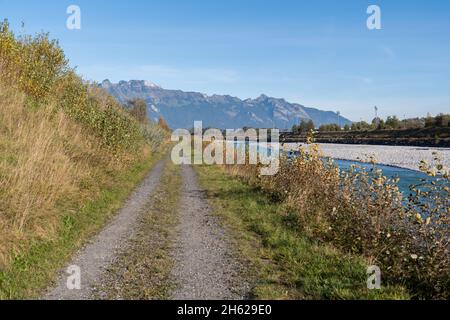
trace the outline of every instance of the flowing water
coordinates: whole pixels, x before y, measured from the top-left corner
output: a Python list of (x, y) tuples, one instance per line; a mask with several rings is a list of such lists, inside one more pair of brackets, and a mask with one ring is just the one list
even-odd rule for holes
[[(400, 191), (404, 193), (406, 197), (409, 193), (409, 188), (411, 185), (415, 185), (423, 183), (424, 178), (427, 181), (431, 181), (431, 178), (425, 174), (421, 172), (413, 170), (397, 167), (378, 164), (374, 167), (382, 170), (384, 176), (391, 178), (400, 178), (398, 185)], [(342, 160), (334, 160), (335, 164), (342, 170), (349, 170), (352, 165), (356, 165), (364, 168), (368, 171), (375, 166), (371, 164), (356, 161)]]

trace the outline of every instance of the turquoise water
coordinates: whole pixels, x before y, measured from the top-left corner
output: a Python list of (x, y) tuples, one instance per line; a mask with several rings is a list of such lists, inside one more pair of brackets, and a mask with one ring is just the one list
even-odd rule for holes
[[(382, 170), (384, 176), (391, 178), (400, 178), (398, 185), (400, 191), (404, 193), (405, 196), (409, 194), (409, 189), (410, 185), (415, 185), (423, 183), (424, 178), (427, 181), (431, 181), (431, 178), (425, 174), (421, 172), (413, 170), (396, 167), (377, 164), (375, 167)], [(356, 161), (340, 160), (334, 160), (335, 164), (338, 165), (340, 169), (345, 170), (349, 170), (352, 165), (357, 165), (365, 168), (368, 172), (374, 165)]]

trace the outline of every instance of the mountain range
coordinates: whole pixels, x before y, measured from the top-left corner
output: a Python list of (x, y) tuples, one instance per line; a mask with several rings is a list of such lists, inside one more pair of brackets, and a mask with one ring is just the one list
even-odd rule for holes
[(144, 80), (121, 81), (115, 84), (105, 79), (99, 86), (124, 103), (132, 99), (139, 98), (145, 100), (148, 106), (149, 117), (153, 120), (158, 120), (161, 116), (165, 119), (171, 128), (192, 128), (195, 121), (203, 120), (203, 127), (213, 127), (222, 129), (250, 127), (259, 128), (267, 128), (276, 127), (280, 129), (290, 129), (294, 124), (298, 124), (302, 120), (312, 120), (317, 127), (323, 124), (337, 123), (339, 120), (341, 125), (350, 124), (352, 122), (334, 112), (305, 107), (300, 104), (288, 102), (284, 99), (269, 97), (264, 94), (255, 99), (248, 99), (244, 100), (228, 95), (213, 95), (209, 96), (198, 92), (186, 92), (179, 90), (169, 90)]

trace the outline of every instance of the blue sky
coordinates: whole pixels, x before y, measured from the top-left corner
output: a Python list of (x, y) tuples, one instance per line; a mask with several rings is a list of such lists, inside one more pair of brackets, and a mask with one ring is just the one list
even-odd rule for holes
[[(228, 94), (242, 98), (256, 97), (262, 93), (315, 107), (338, 111), (352, 120), (373, 119), (373, 106), (378, 105), (382, 116), (395, 114), (402, 118), (450, 111), (450, 1), (408, 1), (402, 0), (378, 1), (348, 0), (344, 1), (320, 0), (313, 1), (253, 0), (186, 0), (108, 1), (0, 0), (0, 18), (8, 18), (16, 32), (34, 33), (45, 30), (59, 40), (72, 64), (85, 79), (100, 81), (108, 77), (112, 81), (135, 79), (147, 79), (166, 88), (201, 92), (209, 94)], [(66, 7), (76, 3), (81, 9), (81, 30), (67, 30), (66, 25)], [(371, 4), (380, 5), (382, 30), (367, 30), (367, 7)], [(21, 30), (21, 21), (25, 22), (25, 30)]]

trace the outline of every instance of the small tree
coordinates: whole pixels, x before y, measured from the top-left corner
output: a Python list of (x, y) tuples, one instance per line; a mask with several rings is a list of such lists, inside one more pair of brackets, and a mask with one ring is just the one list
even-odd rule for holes
[(309, 120), (306, 124), (306, 132), (309, 132), (315, 129), (315, 126), (312, 120)]
[(170, 131), (170, 129), (166, 121), (163, 117), (160, 117), (158, 123), (158, 125), (162, 128), (167, 131)]
[(399, 129), (400, 127), (400, 121), (395, 115), (393, 116), (388, 116), (385, 123), (386, 127), (390, 129)]
[(425, 127), (431, 127), (435, 126), (435, 118), (434, 118), (428, 113), (426, 118), (425, 119)]
[(310, 120), (306, 121), (302, 119), (299, 125), (294, 125), (292, 129), (293, 132), (297, 134), (300, 134), (310, 132), (310, 131), (315, 129), (315, 126), (312, 120)]
[(359, 121), (361, 122), (354, 122), (351, 127), (351, 130), (354, 131), (366, 131), (371, 129), (372, 128), (370, 124), (364, 121)]
[(134, 99), (128, 102), (128, 109), (131, 115), (135, 118), (141, 123), (146, 123), (148, 122), (147, 105), (145, 101), (141, 99)]
[(435, 125), (439, 127), (449, 127), (450, 125), (450, 114), (442, 114), (442, 113), (435, 117)]
[(324, 132), (334, 132), (341, 131), (341, 127), (337, 124), (328, 124), (320, 126), (319, 131)]

